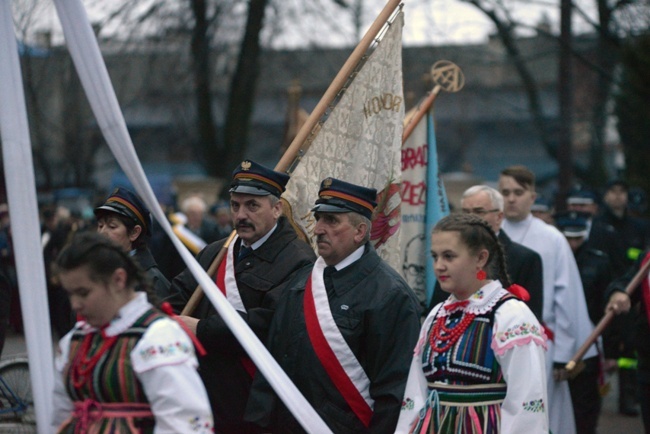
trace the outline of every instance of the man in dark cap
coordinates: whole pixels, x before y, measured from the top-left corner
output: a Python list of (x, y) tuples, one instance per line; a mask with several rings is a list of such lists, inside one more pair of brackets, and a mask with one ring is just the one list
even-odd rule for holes
[[(331, 178), (322, 181), (314, 212), (316, 220), (314, 231), (320, 256), (314, 265), (301, 270), (291, 280), (279, 304), (269, 335), (268, 345), (271, 352), (287, 374), (333, 432), (338, 433), (393, 433), (398, 419), (412, 354), (419, 332), (418, 300), (403, 278), (379, 257), (369, 242), (372, 214), (376, 204), (376, 190), (355, 185)], [(245, 417), (273, 432), (292, 433), (304, 431), (293, 416), (279, 400), (264, 378), (257, 375)]]
[(598, 198), (595, 192), (587, 188), (581, 188), (572, 191), (568, 196), (566, 201), (567, 205), (567, 210), (574, 214), (562, 214), (565, 218), (565, 223), (568, 216), (579, 216), (580, 220), (584, 219), (586, 222), (586, 232), (583, 238), (585, 241), (589, 241), (589, 248), (598, 250), (607, 254), (611, 263), (613, 275), (618, 275), (622, 274), (627, 270), (628, 264), (625, 258), (625, 248), (621, 239), (611, 225), (594, 218), (598, 214), (599, 210)]
[(170, 295), (169, 289), (170, 284), (158, 267), (146, 243), (151, 236), (152, 220), (151, 214), (139, 197), (134, 193), (125, 188), (120, 188), (115, 189), (102, 205), (94, 209), (94, 213), (97, 220), (97, 231), (122, 247), (124, 251), (129, 253), (147, 274), (157, 297), (162, 301)]
[[(237, 233), (216, 273), (216, 285), (224, 292), (228, 300), (259, 338), (264, 343), (284, 283), (293, 272), (314, 262), (315, 255), (311, 247), (299, 239), (286, 218), (282, 216), (281, 195), (289, 178), (286, 174), (276, 172), (249, 160), (243, 162), (234, 170), (230, 190), (230, 206), (233, 225)], [(216, 433), (252, 433), (261, 431), (255, 426), (242, 420), (255, 370), (255, 366), (208, 299), (204, 297), (192, 316), (181, 316), (189, 328), (193, 330), (207, 351), (207, 355), (199, 359), (201, 376), (208, 392), (214, 416)], [(172, 280), (172, 286), (175, 296), (171, 301), (174, 308), (180, 312), (197, 287), (197, 283), (190, 271), (186, 269)], [(226, 241), (221, 240), (206, 246), (196, 257), (203, 269), (208, 269)], [(235, 276), (229, 280), (225, 275)]]
[[(618, 240), (623, 243), (624, 259), (628, 267), (635, 263), (641, 253), (650, 247), (650, 226), (647, 221), (630, 215), (628, 210), (629, 186), (623, 179), (612, 179), (607, 185), (603, 196), (604, 210), (596, 220), (614, 228)], [(639, 415), (636, 406), (637, 385), (635, 363), (635, 353), (634, 318), (633, 314), (623, 314), (615, 318), (610, 329), (614, 333), (619, 333), (621, 340), (619, 346), (620, 354), (618, 354), (619, 400), (619, 412), (626, 415), (633, 416)], [(617, 268), (616, 276), (622, 275)]]
[[(604, 296), (607, 287), (614, 277), (612, 262), (608, 253), (598, 248), (596, 240), (590, 236), (590, 216), (589, 212), (568, 211), (556, 214), (554, 218), (558, 229), (564, 234), (574, 254), (582, 283), (590, 319), (596, 325), (604, 314), (605, 303)], [(576, 426), (577, 434), (595, 434), (597, 430), (597, 424), (601, 408), (601, 397), (599, 387), (599, 365), (598, 356), (594, 356), (583, 359), (584, 367), (577, 376), (569, 380), (569, 387), (571, 395)], [(603, 336), (605, 351), (605, 357), (611, 358), (614, 350), (612, 336), (606, 332)]]

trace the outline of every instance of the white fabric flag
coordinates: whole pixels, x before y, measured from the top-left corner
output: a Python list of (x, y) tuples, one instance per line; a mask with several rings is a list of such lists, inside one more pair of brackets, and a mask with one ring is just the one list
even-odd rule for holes
[(311, 208), (318, 197), (320, 182), (327, 177), (332, 177), (362, 186), (376, 188), (378, 192), (378, 204), (373, 220), (371, 240), (381, 257), (397, 270), (401, 270), (399, 234), (400, 219), (401, 145), (404, 111), (402, 80), (402, 49), (401, 40), (404, 14), (400, 12), (396, 17), (373, 52), (369, 57), (319, 130), (307, 151), (294, 171), (283, 195), (290, 205), (293, 219), (313, 241), (313, 228), (315, 221)]
[(55, 0), (55, 4), (62, 26), (67, 44), (91, 107), (106, 140), (121, 167), (147, 206), (166, 232), (197, 281), (218, 312), (259, 369), (302, 426), (310, 432), (329, 433), (329, 429), (291, 381), (256, 336), (217, 288), (215, 284), (173, 232), (147, 180), (132, 143), (112, 85), (89, 21), (83, 6), (79, 0)]
[(423, 116), (402, 147), (402, 183), (401, 188), (402, 202), (401, 206), (402, 218), (401, 232), (402, 274), (409, 285), (414, 291), (422, 304), (426, 304), (426, 260), (427, 254), (426, 223), (427, 171), (427, 116)]
[(54, 384), (53, 357), (44, 263), (41, 249), (40, 232), (34, 173), (25, 101), (22, 92), (23, 87), (10, 1), (0, 1), (0, 129), (5, 177), (22, 314), (29, 360), (30, 373), (38, 433), (47, 434), (52, 410), (51, 399)]

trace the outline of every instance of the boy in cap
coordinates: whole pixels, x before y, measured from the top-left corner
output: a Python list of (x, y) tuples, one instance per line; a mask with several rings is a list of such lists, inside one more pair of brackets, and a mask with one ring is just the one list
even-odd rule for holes
[(94, 209), (94, 213), (97, 220), (97, 231), (119, 245), (132, 256), (145, 272), (151, 281), (155, 294), (161, 301), (170, 295), (169, 289), (170, 284), (160, 270), (147, 245), (151, 232), (153, 221), (149, 211), (137, 195), (125, 188), (117, 187), (102, 205)]
[[(264, 343), (284, 283), (293, 272), (312, 263), (315, 257), (314, 252), (308, 244), (300, 240), (286, 218), (282, 216), (281, 195), (289, 178), (286, 174), (274, 171), (247, 159), (234, 170), (230, 187), (230, 207), (232, 220), (237, 236), (231, 243), (216, 275), (217, 286), (224, 292), (228, 300), (260, 339)], [(254, 425), (242, 420), (255, 370), (255, 366), (206, 296), (191, 316), (180, 316), (194, 332), (209, 354), (199, 359), (201, 376), (208, 392), (214, 416), (216, 433), (252, 433), (261, 431)], [(198, 285), (190, 271), (186, 269), (172, 280), (172, 289), (175, 295), (171, 302), (176, 311), (181, 311)], [(207, 270), (226, 241), (224, 239), (207, 245), (197, 256), (198, 263)], [(226, 275), (235, 277), (230, 280)]]
[[(419, 332), (418, 300), (402, 277), (379, 257), (369, 242), (372, 214), (376, 204), (376, 190), (330, 178), (322, 181), (314, 211), (316, 220), (314, 232), (320, 256), (314, 265), (300, 270), (290, 282), (279, 304), (269, 335), (269, 349), (283, 369), (334, 433), (393, 433), (398, 419), (413, 349)], [(291, 433), (304, 431), (279, 400), (264, 378), (257, 375), (245, 417), (273, 432)]]

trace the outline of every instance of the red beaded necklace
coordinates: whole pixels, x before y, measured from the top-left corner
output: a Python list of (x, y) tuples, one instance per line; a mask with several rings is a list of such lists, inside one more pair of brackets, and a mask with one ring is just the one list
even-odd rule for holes
[(112, 346), (116, 341), (118, 336), (105, 337), (103, 330), (101, 331), (102, 339), (101, 345), (92, 357), (88, 357), (93, 339), (96, 334), (94, 333), (90, 333), (86, 334), (79, 350), (75, 356), (71, 368), (71, 374), (74, 387), (78, 389), (86, 382), (90, 374), (100, 359)]
[[(476, 316), (476, 314), (470, 313), (464, 311), (461, 319), (454, 327), (450, 328), (446, 327), (445, 324), (446, 317), (442, 316), (437, 318), (431, 330), (429, 340), (432, 350), (438, 353), (444, 353), (456, 343), (460, 338)], [(443, 342), (441, 346), (437, 346), (437, 342)]]

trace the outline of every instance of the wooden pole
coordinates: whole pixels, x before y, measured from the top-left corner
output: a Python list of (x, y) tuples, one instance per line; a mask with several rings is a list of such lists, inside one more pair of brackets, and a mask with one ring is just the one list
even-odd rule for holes
[[(572, 371), (584, 355), (613, 319), (615, 315), (613, 311), (609, 311), (602, 318), (591, 334), (564, 368), (568, 371)], [(650, 270), (650, 261), (648, 261), (642, 265), (634, 277), (630, 282), (625, 289), (625, 293), (631, 297), (635, 290), (639, 286)]]
[[(210, 277), (214, 276), (226, 253), (230, 244), (236, 235), (236, 231), (233, 230), (213, 261), (208, 268), (207, 273)], [(199, 284), (197, 286), (181, 313), (181, 315), (191, 315), (199, 304), (204, 294)]]
[(404, 129), (402, 139), (402, 143), (406, 142), (419, 122), (429, 110), (431, 107), (441, 89), (441, 85), (436, 85), (429, 94), (426, 99), (422, 101), (415, 112), (407, 119), (405, 119), (406, 123)]
[(334, 79), (295, 137), (278, 163), (275, 167), (275, 171), (286, 172), (292, 164), (307, 138), (329, 106), (335, 98), (373, 42), (381, 29), (402, 0), (389, 0), (357, 46)]
[[(378, 34), (402, 0), (389, 0), (355, 49), (351, 54), (299, 131), (275, 167), (274, 171), (286, 172), (294, 161), (304, 142), (346, 82)], [(180, 315), (192, 315), (203, 295), (203, 289), (198, 285), (189, 301), (183, 309)], [(207, 274), (212, 277), (218, 268), (225, 255), (228, 246), (236, 233), (234, 230), (229, 238), (207, 270)]]

